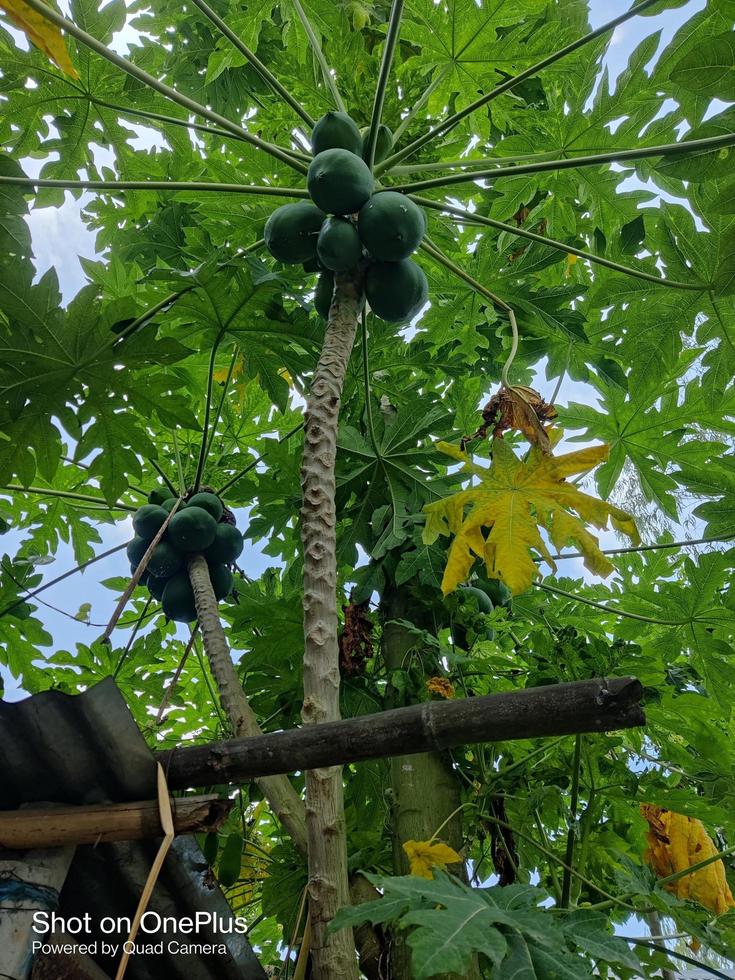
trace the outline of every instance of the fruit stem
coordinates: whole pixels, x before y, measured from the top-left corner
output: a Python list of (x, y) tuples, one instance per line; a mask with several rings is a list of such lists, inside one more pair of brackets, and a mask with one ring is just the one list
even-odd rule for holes
[(548, 56), (517, 75), (508, 79), (461, 110), (454, 113), (403, 149), (385, 160), (381, 166), (380, 173), (385, 171), (457, 124), (464, 118), (547, 67), (577, 50), (603, 34), (615, 29), (619, 25), (653, 5), (659, 0), (644, 0), (629, 10)]
[(193, 0), (193, 2), (247, 60), (251, 63), (270, 86), (310, 128), (314, 126), (314, 120), (298, 101), (279, 81), (262, 61), (244, 43), (228, 26), (224, 20), (203, 0)]
[(324, 80), (332, 95), (336, 106), (339, 111), (346, 113), (347, 111), (338, 89), (336, 82), (324, 55), (320, 42), (299, 0), (291, 0), (300, 20), (321, 70)]
[(279, 147), (261, 140), (237, 124), (193, 100), (157, 79), (127, 59), (118, 54), (78, 26), (72, 21), (56, 12), (41, 0), (26, 0), (27, 5), (39, 15), (67, 33), (134, 78), (199, 116), (207, 119), (238, 136), (255, 147), (274, 157), (292, 169), (304, 174), (307, 168), (291, 158)]
[(390, 15), (373, 105), (365, 162), (369, 168), (373, 169), (374, 160), (378, 134), (385, 98), (386, 88), (396, 45), (398, 41), (400, 30), (400, 25), (403, 9), (403, 0), (393, 0)]

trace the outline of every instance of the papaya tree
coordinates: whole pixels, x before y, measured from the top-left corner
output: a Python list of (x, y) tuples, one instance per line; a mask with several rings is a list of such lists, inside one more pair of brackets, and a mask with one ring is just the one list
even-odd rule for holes
[[(267, 965), (279, 976), (351, 977), (649, 977), (691, 960), (717, 977), (735, 939), (730, 888), (735, 767), (729, 675), (733, 635), (735, 349), (733, 7), (711, 0), (694, 12), (677, 0), (641, 0), (606, 23), (591, 23), (590, 4), (323, 0), (132, 5), (73, 0), (67, 16), (41, 0), (0, 0), (0, 414), (0, 521), (12, 544), (0, 568), (0, 662), (27, 694), (53, 687), (74, 693), (112, 674), (153, 747), (317, 724), (412, 704), (600, 677), (635, 675), (644, 687), (646, 729), (474, 746), (260, 779), (241, 788), (225, 832), (202, 841), (204, 855)], [(55, 268), (39, 269), (26, 219), (73, 200), (95, 242), (96, 258), (81, 260), (86, 284), (65, 301)], [(98, 591), (61, 635), (48, 632), (52, 588), (117, 562)], [(620, 26), (627, 56), (610, 77), (611, 37)], [(71, 567), (44, 577), (44, 563), (55, 554)]]

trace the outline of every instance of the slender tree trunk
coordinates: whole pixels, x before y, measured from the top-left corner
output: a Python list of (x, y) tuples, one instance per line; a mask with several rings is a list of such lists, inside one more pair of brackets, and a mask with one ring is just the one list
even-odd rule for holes
[[(340, 719), (339, 696), (340, 680), (337, 630), (335, 472), (336, 442), (342, 388), (358, 324), (362, 295), (362, 274), (336, 275), (336, 284), (322, 350), (305, 410), (304, 451), (301, 478), (303, 494), (301, 520), (304, 566), (304, 700), (302, 716), (305, 725)], [(343, 801), (342, 766), (306, 771), (306, 815), (309, 865), (309, 890), (312, 930), (312, 951), (315, 980), (358, 980), (352, 932), (348, 928), (327, 937), (325, 929), (340, 907), (348, 903), (347, 853)]]
[[(409, 874), (409, 863), (402, 845), (408, 840), (429, 841), (441, 826), (437, 839), (461, 853), (463, 843), (460, 787), (447, 756), (441, 752), (392, 757), (390, 766), (392, 800), (393, 861), (395, 875)], [(405, 669), (405, 660), (409, 651), (416, 643), (416, 636), (390, 620), (410, 620), (418, 626), (428, 626), (417, 621), (405, 589), (387, 587), (381, 602), (381, 613), (383, 620), (382, 651), (388, 670)], [(411, 980), (410, 950), (404, 933), (398, 932), (391, 937), (391, 976), (397, 980)], [(474, 958), (462, 979), (453, 974), (442, 974), (437, 980), (477, 980), (481, 977), (478, 962)], [(451, 872), (467, 881), (464, 863), (448, 867)]]
[[(246, 697), (233, 663), (229, 646), (220, 621), (218, 604), (212, 588), (206, 561), (201, 555), (197, 555), (189, 559), (188, 570), (193, 590), (204, 647), (219, 693), (221, 702), (236, 735), (255, 736), (262, 734), (257, 718)], [(299, 851), (306, 853), (306, 830), (303, 803), (286, 776), (270, 776), (258, 779), (257, 783), (272, 810), (281, 822)]]
[[(218, 604), (213, 592), (206, 561), (197, 555), (189, 560), (188, 571), (194, 594), (206, 654), (220, 694), (220, 700), (235, 733), (245, 736), (259, 736), (263, 734), (237, 675), (219, 616)], [(277, 816), (299, 853), (307, 858), (306, 812), (304, 804), (286, 775), (259, 777), (256, 782), (273, 813)], [(363, 924), (355, 932), (362, 972), (371, 980), (383, 980), (380, 966), (383, 953), (382, 938), (371, 925)], [(362, 876), (355, 874), (350, 881), (350, 896), (353, 905), (379, 898), (374, 887)]]

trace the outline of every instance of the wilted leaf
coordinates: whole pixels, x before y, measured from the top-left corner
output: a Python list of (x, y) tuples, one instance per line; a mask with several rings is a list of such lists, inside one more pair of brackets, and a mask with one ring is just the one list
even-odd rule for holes
[[(708, 859), (718, 852), (701, 821), (653, 804), (641, 804), (640, 810), (650, 827), (647, 835), (648, 845), (645, 857), (660, 878), (667, 877)], [(708, 866), (665, 885), (666, 889), (681, 899), (695, 901), (719, 915), (734, 907), (735, 903), (726, 879), (722, 860), (716, 860)]]
[(70, 59), (61, 31), (48, 20), (21, 0), (0, 0), (0, 9), (4, 10), (12, 22), (18, 27), (25, 32), (29, 39), (40, 49), (66, 74), (75, 79), (79, 77)]
[(602, 445), (555, 457), (544, 453), (537, 447), (532, 447), (527, 461), (520, 460), (504, 441), (494, 440), (492, 466), (488, 469), (472, 464), (467, 455), (456, 447), (442, 442), (437, 445), (441, 451), (465, 464), (464, 472), (479, 477), (480, 484), (424, 507), (427, 517), (423, 540), (430, 545), (440, 535), (454, 534), (442, 582), (442, 591), (446, 595), (467, 578), (476, 558), (484, 559), (489, 576), (502, 580), (516, 594), (525, 591), (539, 574), (532, 552), (540, 554), (555, 568), (554, 562), (539, 532), (542, 527), (558, 549), (573, 544), (583, 552), (586, 568), (605, 577), (614, 568), (599, 549), (598, 540), (584, 527), (585, 522), (604, 530), (611, 520), (612, 526), (639, 541), (634, 519), (621, 509), (583, 493), (565, 480), (567, 476), (586, 472), (607, 458), (609, 447)]

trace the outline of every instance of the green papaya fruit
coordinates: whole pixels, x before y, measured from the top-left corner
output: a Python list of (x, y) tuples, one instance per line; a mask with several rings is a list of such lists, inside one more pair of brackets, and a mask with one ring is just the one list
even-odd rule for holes
[(209, 573), (213, 591), (217, 600), (223, 599), (231, 593), (234, 583), (234, 577), (230, 569), (224, 564), (214, 564), (209, 566)]
[[(147, 567), (142, 573), (138, 581), (138, 583), (141, 587), (146, 586), (150, 577)], [(136, 570), (137, 566), (131, 563), (130, 568), (130, 572), (132, 578)]]
[(163, 507), (153, 504), (146, 504), (139, 508), (133, 516), (133, 527), (136, 535), (148, 541), (152, 540), (156, 535), (168, 517), (168, 513)]
[(205, 836), (202, 845), (202, 850), (205, 860), (210, 868), (215, 865), (219, 848), (219, 837), (217, 831), (210, 831)]
[(233, 564), (243, 551), (244, 543), (242, 533), (232, 525), (223, 523), (216, 526), (214, 541), (204, 551), (204, 556), (210, 565), (225, 564)]
[(181, 551), (191, 553), (205, 551), (214, 541), (218, 525), (216, 521), (209, 512), (197, 506), (192, 506), (190, 502), (184, 511), (175, 513), (168, 526), (167, 533), (172, 544)]
[(176, 573), (182, 566), (183, 562), (183, 558), (180, 552), (167, 540), (163, 538), (155, 547), (152, 553), (147, 566), (150, 575), (159, 578), (168, 578)]
[(166, 487), (162, 488), (155, 488), (151, 490), (148, 496), (148, 502), (151, 504), (161, 505), (172, 496), (170, 492)]
[(407, 258), (418, 248), (425, 234), (425, 220), (421, 209), (409, 198), (402, 194), (392, 191), (382, 191), (373, 195), (361, 209), (358, 216), (358, 230), (360, 239), (373, 258), (380, 261), (396, 262)]
[(187, 507), (199, 507), (206, 511), (213, 517), (215, 521), (219, 522), (223, 513), (223, 505), (220, 499), (213, 493), (204, 491), (195, 494), (187, 501)]
[[(393, 148), (394, 140), (392, 132), (387, 125), (380, 123), (378, 130), (374, 155), (373, 164), (381, 163), (389, 154)], [(366, 127), (361, 130), (362, 140), (362, 146), (361, 155), (367, 163), (367, 154), (369, 134), (369, 127)]]
[(179, 572), (169, 579), (163, 591), (162, 600), (163, 611), (167, 618), (179, 622), (192, 622), (197, 618), (197, 614), (193, 591), (187, 572)]
[(474, 598), (477, 602), (479, 612), (484, 613), (489, 613), (493, 611), (494, 605), (492, 601), (486, 593), (481, 589), (474, 586), (460, 586), (457, 591), (466, 599)]
[(360, 155), (362, 151), (362, 138), (359, 128), (349, 115), (343, 112), (335, 111), (329, 111), (317, 120), (312, 130), (311, 145), (314, 156), (326, 150), (340, 148), (355, 154)]
[(238, 833), (230, 833), (226, 840), (220, 857), (218, 869), (218, 882), (224, 888), (230, 888), (239, 880), (241, 872), (242, 856), (244, 843), (242, 835)]
[(317, 256), (302, 263), (304, 271), (310, 274), (322, 271), (323, 267)]
[(358, 233), (354, 224), (345, 218), (332, 216), (327, 218), (322, 225), (317, 241), (317, 251), (319, 259), (324, 267), (332, 271), (345, 271), (354, 267), (362, 257), (362, 247)]
[(428, 298), (428, 283), (422, 269), (409, 258), (398, 262), (375, 262), (368, 267), (365, 283), (365, 295), (370, 306), (376, 315), (389, 322), (408, 322), (421, 310)]
[[(177, 497), (168, 497), (160, 506), (168, 513), (172, 510), (178, 499)], [(182, 502), (178, 509), (177, 513), (187, 505), (182, 501)]]
[(334, 291), (334, 276), (332, 272), (328, 270), (320, 275), (317, 281), (314, 300), (315, 309), (324, 320), (328, 319), (331, 304)]
[(147, 584), (146, 582), (150, 594), (153, 598), (160, 601), (162, 599), (163, 593), (169, 579), (165, 577), (161, 578), (148, 574)]
[(495, 606), (500, 606), (512, 610), (512, 604), (513, 598), (511, 590), (499, 579), (487, 577), (484, 575), (477, 579), (478, 585), (489, 597)]
[(317, 207), (330, 214), (344, 215), (357, 213), (370, 197), (374, 184), (374, 179), (370, 170), (360, 157), (344, 149), (328, 149), (315, 156), (309, 166), (307, 173), (307, 187), (312, 200)]
[[(494, 607), (492, 602), (485, 592), (475, 586), (466, 586), (457, 588), (457, 592), (461, 597), (462, 605), (469, 601), (477, 602), (478, 612), (484, 614), (491, 613)], [(451, 629), (452, 643), (462, 649), (468, 649), (471, 645), (468, 639), (468, 625), (453, 618)], [(484, 638), (491, 641), (495, 638), (495, 630), (491, 627), (485, 631)]]
[(128, 544), (126, 549), (126, 553), (132, 567), (136, 567), (142, 559), (149, 545), (148, 541), (136, 535)]
[(276, 259), (287, 264), (297, 264), (316, 258), (316, 242), (319, 230), (326, 214), (307, 200), (280, 206), (269, 217), (264, 228), (264, 237), (267, 248)]

